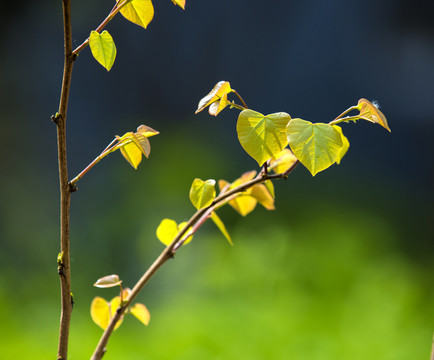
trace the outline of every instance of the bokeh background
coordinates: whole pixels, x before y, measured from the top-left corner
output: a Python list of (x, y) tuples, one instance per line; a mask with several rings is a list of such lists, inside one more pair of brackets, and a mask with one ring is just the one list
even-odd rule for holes
[[(220, 80), (228, 80), (252, 108), (263, 113), (283, 111), (313, 122), (328, 122), (362, 97), (379, 101), (393, 133), (366, 122), (343, 125), (352, 146), (341, 164), (313, 177), (300, 166), (287, 180), (276, 183), (276, 211), (268, 212), (261, 208), (243, 219), (229, 207), (219, 211), (236, 244), (231, 248), (213, 225), (204, 225), (191, 244), (185, 247), (152, 280), (137, 300), (149, 307), (152, 317), (149, 327), (143, 327), (136, 319), (128, 317), (110, 340), (107, 359), (239, 359), (384, 360), (429, 359), (434, 328), (433, 196), (434, 66), (434, 4), (431, 0), (237, 1), (188, 1), (185, 12), (167, 0), (154, 0), (155, 18), (146, 31), (118, 16), (108, 27), (119, 49), (115, 65), (109, 73), (92, 59), (88, 48), (81, 53), (74, 67), (68, 122), (69, 170), (71, 179), (105, 148), (115, 134), (121, 135), (144, 123), (160, 131), (160, 135), (151, 139), (152, 155), (135, 171), (117, 154), (112, 154), (81, 180), (72, 200), (72, 276), (75, 301), (71, 330), (70, 359), (88, 359), (102, 331), (90, 320), (89, 309), (93, 296), (114, 297), (117, 292), (91, 287), (95, 279), (116, 272), (131, 287), (163, 248), (154, 235), (157, 225), (165, 216), (182, 222), (194, 212), (187, 195), (194, 177), (233, 180), (256, 166), (240, 147), (235, 134), (236, 110), (226, 110), (217, 119), (205, 113), (194, 115), (198, 101)], [(47, 359), (56, 356), (60, 301), (56, 259), (59, 248), (58, 184), (55, 129), (49, 117), (57, 111), (63, 64), (62, 1), (3, 2), (1, 11), (0, 102), (1, 139), (0, 144), (0, 359)], [(72, 5), (74, 46), (78, 46), (109, 12), (112, 2), (75, 0)]]

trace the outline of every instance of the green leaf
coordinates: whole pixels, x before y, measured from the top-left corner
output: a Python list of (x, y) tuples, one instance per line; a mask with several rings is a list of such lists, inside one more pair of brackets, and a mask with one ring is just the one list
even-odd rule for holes
[(89, 37), (89, 44), (92, 54), (97, 61), (109, 71), (112, 67), (114, 63), (117, 51), (115, 44), (112, 37), (106, 29), (100, 35), (97, 31), (92, 31)]
[(130, 307), (130, 312), (140, 321), (146, 326), (149, 324), (150, 320), (150, 313), (146, 306), (143, 304), (139, 303), (135, 303), (134, 305)]
[(211, 218), (215, 224), (227, 240), (232, 246), (233, 244), (232, 240), (223, 222), (218, 215), (214, 212), (211, 213)]
[(216, 195), (215, 186), (215, 180), (212, 179), (204, 181), (198, 178), (193, 181), (190, 191), (190, 199), (192, 203), (198, 210), (205, 207), (210, 206)]
[(286, 127), (291, 118), (289, 114), (282, 112), (270, 114), (266, 116), (253, 110), (248, 109), (242, 111), (238, 117), (237, 126), (237, 130), (239, 141), (246, 152), (258, 162), (259, 166), (263, 165), (266, 161), (280, 153), (285, 148), (288, 143), (286, 132)]
[[(178, 225), (174, 220), (168, 219), (167, 218), (162, 220), (158, 227), (156, 231), (157, 238), (166, 246), (172, 243), (172, 242), (178, 234), (185, 226), (188, 222), (183, 222)], [(189, 236), (184, 243), (184, 245), (190, 242), (193, 236)]]
[(300, 161), (305, 166), (306, 166), (313, 176), (332, 165), (339, 157), (344, 146), (341, 135), (337, 129), (331, 125), (322, 123), (313, 124), (310, 122), (300, 119), (292, 119), (289, 123), (287, 128), (289, 144), (293, 153)]
[(151, 0), (131, 0), (125, 5), (120, 9), (120, 13), (128, 20), (146, 29), (147, 25), (152, 21), (154, 14), (154, 10), (153, 5)]
[(344, 156), (348, 150), (350, 145), (348, 140), (343, 134), (342, 129), (341, 127), (337, 125), (333, 125), (333, 126), (340, 134), (343, 145), (340, 151), (336, 160), (336, 163), (339, 164)]
[[(214, 105), (212, 110), (210, 106), (210, 114), (215, 116), (225, 107), (230, 104), (227, 100), (227, 94), (231, 93), (232, 91), (231, 87), (229, 82), (225, 81), (219, 81), (214, 87), (209, 94), (208, 94), (203, 98), (199, 101), (198, 107), (195, 113), (197, 114), (209, 105), (215, 103), (218, 105)], [(222, 104), (220, 107), (220, 102)]]
[(172, 0), (172, 2), (176, 5), (180, 6), (183, 10), (185, 10), (185, 6), (186, 0)]
[(94, 284), (95, 287), (101, 288), (105, 288), (114, 287), (119, 285), (123, 282), (119, 279), (119, 276), (115, 274), (106, 276), (103, 277), (98, 279)]
[(363, 98), (358, 101), (357, 109), (360, 111), (360, 118), (380, 125), (386, 129), (390, 132), (392, 132), (388, 125), (386, 118), (382, 112), (380, 111), (378, 107), (366, 99)]

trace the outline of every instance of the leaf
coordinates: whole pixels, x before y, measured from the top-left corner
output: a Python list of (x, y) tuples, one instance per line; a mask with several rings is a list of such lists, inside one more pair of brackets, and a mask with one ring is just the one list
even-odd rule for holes
[(108, 288), (117, 286), (121, 284), (122, 282), (119, 278), (119, 276), (115, 274), (106, 276), (103, 277), (98, 279), (94, 284), (95, 287), (102, 288)]
[(215, 186), (215, 180), (212, 179), (204, 181), (196, 177), (193, 182), (190, 191), (190, 199), (193, 205), (199, 210), (210, 205), (214, 199), (216, 195)]
[(268, 191), (273, 198), (275, 198), (275, 192), (273, 182), (270, 180), (266, 180), (264, 183), (264, 184), (266, 187)]
[[(94, 322), (103, 329), (105, 330), (114, 314), (120, 304), (120, 299), (117, 301), (115, 297), (110, 303), (104, 299), (100, 297), (95, 297), (91, 304), (91, 317)], [(123, 317), (115, 324), (115, 330), (122, 324)]]
[(386, 118), (382, 112), (380, 111), (378, 107), (366, 99), (363, 98), (358, 101), (357, 107), (360, 112), (359, 118), (372, 122), (379, 124), (390, 132), (392, 132), (388, 125)]
[(128, 20), (146, 29), (147, 25), (152, 21), (154, 14), (154, 10), (153, 5), (151, 0), (131, 0), (125, 5), (120, 9), (120, 13)]
[(251, 192), (251, 196), (257, 200), (265, 209), (269, 210), (273, 210), (275, 209), (273, 196), (271, 195), (267, 188), (264, 184), (257, 184), (252, 187)]
[(146, 306), (143, 304), (139, 303), (135, 303), (134, 305), (130, 307), (130, 312), (140, 321), (146, 326), (149, 324), (150, 320), (150, 313)]
[[(208, 94), (203, 98), (199, 101), (198, 107), (195, 113), (197, 114), (209, 105), (210, 105), (221, 100), (223, 101), (223, 105), (227, 100), (227, 94), (231, 93), (232, 91), (231, 87), (229, 82), (225, 81), (219, 81), (214, 87), (209, 94)], [(217, 112), (214, 106), (212, 112), (210, 107), (210, 115), (217, 115), (221, 110)], [(223, 96), (226, 95), (226, 97)]]
[(266, 116), (253, 110), (248, 109), (242, 111), (238, 117), (237, 126), (237, 130), (239, 141), (246, 152), (258, 162), (261, 167), (266, 161), (280, 153), (288, 143), (286, 132), (286, 127), (291, 118), (289, 114), (283, 112), (270, 114)]
[(231, 105), (231, 102), (227, 100), (227, 95), (226, 93), (221, 97), (220, 101), (217, 101), (211, 104), (209, 108), (209, 114), (215, 116), (216, 116), (225, 108), (230, 105)]
[(104, 67), (109, 71), (112, 67), (114, 63), (117, 51), (115, 44), (112, 37), (106, 29), (100, 35), (97, 31), (92, 31), (89, 37), (89, 44), (93, 57)]
[(144, 125), (140, 125), (137, 129), (136, 136), (139, 134), (144, 135), (142, 136), (149, 137), (154, 136), (159, 134), (159, 131), (155, 130), (148, 126)]
[(232, 246), (233, 244), (232, 240), (223, 222), (218, 215), (214, 212), (211, 213), (211, 218), (215, 224), (227, 240)]
[[(174, 220), (168, 219), (167, 218), (162, 220), (158, 227), (156, 231), (157, 238), (166, 246), (172, 243), (172, 242), (178, 234), (185, 226), (188, 223), (183, 222), (178, 225)], [(190, 242), (193, 236), (189, 236), (184, 243), (184, 245)]]
[(274, 157), (272, 159), (269, 166), (269, 169), (271, 169), (277, 174), (283, 173), (290, 169), (294, 163), (298, 160), (291, 150), (287, 148), (285, 148), (278, 154)]
[(185, 6), (186, 0), (172, 0), (172, 2), (176, 5), (180, 6), (183, 10), (185, 10)]
[(336, 164), (340, 164), (340, 162), (348, 150), (350, 145), (348, 140), (343, 134), (342, 129), (341, 127), (337, 125), (333, 125), (333, 126), (340, 134), (343, 145), (340, 151), (336, 160)]
[(306, 166), (313, 176), (332, 165), (338, 158), (344, 146), (341, 135), (338, 130), (331, 125), (322, 123), (313, 124), (310, 122), (300, 119), (292, 119), (287, 126), (289, 144), (295, 156)]

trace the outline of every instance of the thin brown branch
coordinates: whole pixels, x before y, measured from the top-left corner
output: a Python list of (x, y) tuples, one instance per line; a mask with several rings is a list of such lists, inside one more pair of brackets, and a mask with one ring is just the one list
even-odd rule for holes
[(70, 193), (68, 182), (66, 142), (66, 120), (73, 65), (75, 57), (72, 53), (72, 42), (70, 0), (63, 0), (64, 43), (64, 62), (63, 79), (59, 107), (56, 117), (58, 150), (58, 159), (60, 190), (60, 239), (61, 255), (58, 259), (58, 271), (60, 276), (61, 296), (61, 314), (59, 335), (58, 352), (57, 359), (67, 360), (69, 332), (72, 309), (71, 283), (70, 268), (70, 249), (69, 234), (70, 218), (69, 214), (70, 208)]

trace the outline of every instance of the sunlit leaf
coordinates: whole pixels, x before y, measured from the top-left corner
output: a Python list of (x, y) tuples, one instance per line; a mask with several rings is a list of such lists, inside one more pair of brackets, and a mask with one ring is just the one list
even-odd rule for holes
[[(156, 231), (157, 238), (165, 245), (169, 245), (173, 241), (180, 231), (184, 228), (187, 223), (183, 222), (178, 225), (174, 220), (168, 219), (167, 218), (162, 220), (158, 227)], [(191, 241), (192, 237), (193, 236), (189, 236), (184, 243), (185, 244)]]
[(360, 112), (359, 117), (368, 121), (379, 124), (390, 132), (392, 132), (388, 125), (386, 118), (382, 112), (380, 111), (378, 107), (366, 99), (363, 98), (358, 101), (357, 107)]
[(141, 135), (141, 141), (136, 137), (134, 133), (130, 132), (125, 134), (121, 137), (117, 137), (119, 143), (118, 148), (120, 149), (121, 153), (126, 160), (130, 163), (130, 165), (136, 169), (140, 163), (142, 159), (142, 155), (143, 155), (145, 151), (150, 151), (150, 147), (149, 140), (145, 137)]
[(264, 184), (256, 184), (258, 185), (254, 185), (251, 189), (251, 196), (257, 200), (262, 206), (268, 210), (273, 210), (275, 209), (274, 204), (274, 199)]
[(130, 0), (126, 5), (122, 7), (120, 11), (123, 16), (128, 20), (144, 28), (146, 28), (153, 18), (154, 14), (154, 10), (153, 5), (151, 0)]
[(112, 37), (106, 29), (100, 35), (97, 31), (92, 31), (89, 37), (89, 44), (93, 57), (108, 71), (111, 69), (114, 63), (117, 51), (115, 44)]
[[(178, 230), (179, 232), (183, 230), (187, 224), (187, 222), (181, 222), (178, 226)], [(183, 245), (187, 244), (192, 240), (193, 236), (194, 235), (191, 235), (184, 241)], [(186, 234), (191, 231), (192, 228), (191, 227), (187, 230)], [(182, 236), (185, 237), (185, 236), (186, 235)]]
[(274, 185), (272, 181), (270, 180), (266, 180), (264, 183), (264, 184), (266, 187), (268, 191), (273, 198), (275, 198), (275, 194)]
[(340, 151), (336, 160), (336, 164), (340, 164), (340, 162), (348, 150), (350, 145), (348, 140), (344, 135), (341, 127), (337, 125), (333, 125), (333, 126), (340, 134), (343, 146), (342, 147)]
[[(104, 299), (100, 297), (95, 297), (91, 304), (91, 317), (94, 322), (103, 329), (106, 329), (110, 321), (120, 304), (120, 301), (115, 298), (109, 303)], [(123, 318), (122, 318), (115, 324), (115, 330), (121, 325)]]
[(225, 93), (220, 100), (215, 102), (210, 105), (209, 110), (209, 114), (215, 116), (216, 116), (225, 108), (230, 105), (231, 105), (231, 102), (227, 100), (227, 94)]
[[(225, 104), (227, 100), (227, 96), (232, 90), (229, 82), (225, 81), (219, 81), (214, 87), (209, 94), (200, 100), (198, 107), (195, 113), (197, 114), (209, 105), (213, 104), (215, 102), (220, 102), (220, 100), (223, 100), (223, 104)], [(210, 112), (211, 115), (216, 115), (219, 113), (215, 111), (217, 111), (219, 106), (217, 106), (217, 109), (213, 108), (213, 113)], [(226, 95), (226, 97), (223, 96)], [(226, 106), (228, 105), (223, 105)]]
[(215, 224), (227, 240), (232, 246), (233, 244), (232, 240), (223, 222), (218, 215), (214, 212), (211, 213), (211, 218)]
[(272, 159), (270, 163), (269, 169), (271, 169), (277, 174), (283, 173), (291, 168), (296, 161), (299, 161), (296, 157), (292, 152), (292, 151), (287, 148), (285, 148), (278, 154), (274, 157)]
[(159, 134), (159, 131), (155, 130), (148, 126), (144, 125), (140, 125), (137, 129), (136, 136), (139, 134), (140, 134), (146, 137), (150, 137)]
[(149, 324), (150, 320), (150, 313), (146, 306), (145, 305), (140, 303), (137, 303), (130, 307), (130, 312), (140, 321), (145, 325), (147, 326)]
[(186, 0), (172, 0), (172, 2), (176, 5), (180, 6), (183, 10), (185, 10), (185, 6)]
[(106, 276), (103, 277), (98, 279), (94, 284), (95, 287), (104, 288), (114, 287), (119, 285), (123, 282), (119, 279), (119, 276), (115, 274)]
[(310, 122), (300, 119), (292, 119), (287, 126), (289, 144), (293, 153), (310, 172), (314, 176), (319, 172), (327, 168), (337, 161), (344, 145), (343, 144), (341, 135), (337, 129), (331, 125), (322, 123), (313, 124)]
[(205, 207), (210, 206), (216, 195), (215, 186), (215, 180), (212, 179), (204, 181), (196, 177), (193, 182), (190, 191), (190, 199), (192, 203), (198, 210)]
[(286, 132), (286, 127), (291, 118), (289, 114), (283, 112), (270, 114), (265, 116), (258, 112), (248, 109), (242, 111), (238, 117), (237, 126), (237, 130), (239, 141), (246, 152), (257, 161), (260, 167), (265, 162), (278, 154), (285, 148), (288, 143)]

